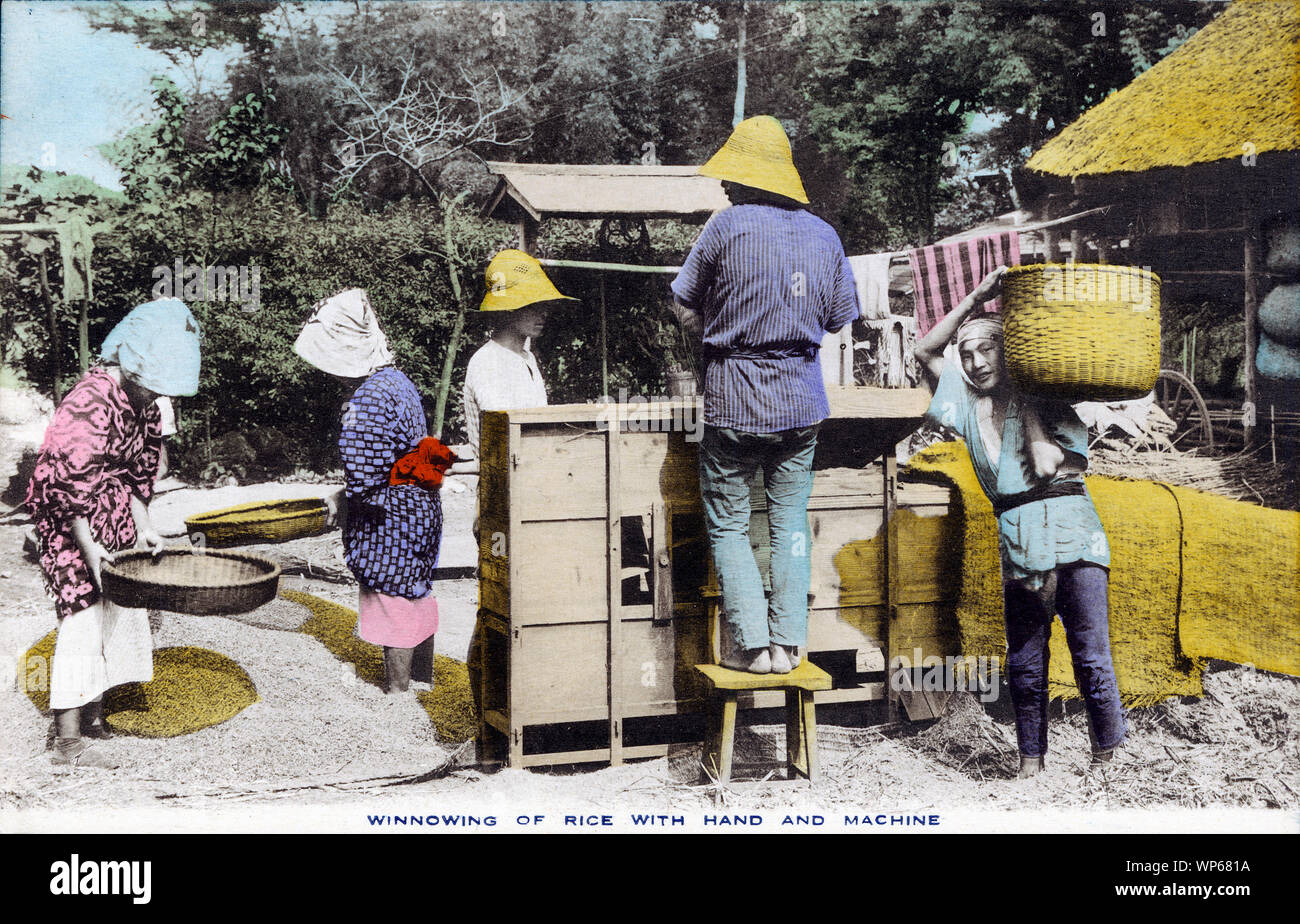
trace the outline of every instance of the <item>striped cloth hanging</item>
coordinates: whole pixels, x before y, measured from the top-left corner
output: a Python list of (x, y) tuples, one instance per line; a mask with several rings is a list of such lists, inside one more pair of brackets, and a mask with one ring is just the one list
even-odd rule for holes
[[(954, 242), (937, 244), (912, 250), (908, 255), (914, 281), (918, 337), (922, 337), (973, 290), (977, 287), (986, 274), (1001, 265), (1011, 266), (1020, 264), (1019, 230)], [(1000, 310), (1000, 300), (996, 299), (986, 304), (984, 311), (993, 312)]]

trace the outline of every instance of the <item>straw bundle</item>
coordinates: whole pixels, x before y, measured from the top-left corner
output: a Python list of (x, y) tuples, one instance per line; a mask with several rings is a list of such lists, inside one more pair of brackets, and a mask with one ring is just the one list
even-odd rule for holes
[[(1300, 589), (1294, 579), (1296, 561), (1300, 560), (1300, 513), (1267, 509), (1169, 485), (1092, 476), (1086, 482), (1111, 545), (1110, 622), (1113, 657), (1121, 694), (1127, 705), (1151, 704), (1170, 695), (1200, 692), (1200, 659), (1217, 658), (1300, 676)], [(975, 477), (963, 443), (936, 444), (912, 460), (913, 472), (937, 474), (958, 488), (964, 525), (963, 582), (957, 613), (963, 655), (1001, 655), (1005, 650), (996, 521)], [(1053, 624), (1050, 682), (1054, 695), (1077, 696), (1061, 627)]]

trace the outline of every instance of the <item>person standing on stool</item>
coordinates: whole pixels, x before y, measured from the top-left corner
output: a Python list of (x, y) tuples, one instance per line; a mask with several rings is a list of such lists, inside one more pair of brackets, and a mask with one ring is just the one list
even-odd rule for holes
[[(732, 206), (712, 216), (672, 284), (677, 316), (688, 331), (703, 336), (704, 430), (699, 452), (701, 493), (726, 624), (738, 650), (723, 657), (722, 666), (757, 673), (788, 673), (800, 660), (798, 649), (806, 644), (811, 561), (807, 511), (818, 425), (830, 414), (817, 352), (826, 333), (840, 330), (859, 316), (854, 279), (836, 231), (804, 208), (809, 201), (793, 162), (789, 141), (778, 120), (762, 115), (740, 122), (722, 148), (698, 172), (721, 180)], [(765, 480), (771, 547), (771, 598), (765, 601), (762, 581), (749, 541), (751, 482), (761, 468)]]
[[(997, 297), (1004, 268), (997, 269), (920, 340), (914, 350), (934, 395), (926, 417), (958, 434), (967, 446), (975, 473), (998, 518), (1008, 651), (1007, 664), (1021, 758), (1019, 777), (1030, 777), (1041, 771), (1047, 747), (1048, 641), (1054, 616), (1059, 609), (1077, 680), (1088, 711), (1094, 763), (1109, 761), (1125, 737), (1125, 722), (1109, 647), (1108, 612), (1109, 549), (1106, 536), (1082, 479), (1088, 464), (1087, 430), (1069, 403), (1028, 397), (1016, 389), (1004, 365), (1002, 319), (995, 315), (971, 316), (987, 301)], [(945, 360), (945, 348), (956, 335), (956, 360)]]

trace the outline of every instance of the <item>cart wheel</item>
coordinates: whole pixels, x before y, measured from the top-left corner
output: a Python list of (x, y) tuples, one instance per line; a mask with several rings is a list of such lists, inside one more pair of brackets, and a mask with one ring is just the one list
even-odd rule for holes
[(1169, 448), (1186, 449), (1195, 447), (1209, 449), (1214, 449), (1214, 436), (1208, 408), (1192, 381), (1182, 373), (1171, 369), (1161, 369), (1155, 389), (1155, 399), (1162, 411), (1173, 421), (1175, 428), (1169, 437)]

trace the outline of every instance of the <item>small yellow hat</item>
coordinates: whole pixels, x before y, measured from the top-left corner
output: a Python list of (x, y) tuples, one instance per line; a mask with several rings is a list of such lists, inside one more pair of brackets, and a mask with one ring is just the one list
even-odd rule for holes
[(487, 288), (480, 307), (480, 311), (512, 311), (535, 303), (559, 300), (577, 300), (560, 293), (550, 281), (537, 259), (515, 248), (498, 252), (489, 263), (485, 273)]
[(721, 149), (698, 170), (699, 174), (771, 192), (802, 203), (809, 202), (798, 172), (794, 165), (789, 140), (779, 122), (771, 116), (754, 116), (739, 123)]

